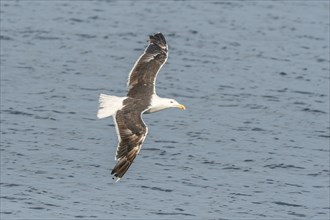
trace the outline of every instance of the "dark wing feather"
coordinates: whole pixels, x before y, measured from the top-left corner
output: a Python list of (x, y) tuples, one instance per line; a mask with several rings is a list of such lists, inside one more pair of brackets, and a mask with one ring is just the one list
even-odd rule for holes
[(151, 96), (155, 91), (155, 81), (158, 73), (160, 69), (166, 61), (167, 59), (168, 48), (164, 37), (162, 33), (158, 33), (152, 36), (149, 36), (149, 44), (148, 46), (133, 67), (129, 75), (128, 84), (129, 89), (128, 93), (128, 97), (135, 98), (139, 98), (139, 99)]
[(132, 105), (129, 105), (118, 111), (117, 112), (115, 117), (118, 135), (119, 135), (120, 141), (117, 147), (116, 155), (117, 163), (113, 169), (111, 174), (120, 179), (126, 172), (139, 152), (142, 144), (147, 134), (147, 128), (141, 117), (143, 111), (138, 108), (143, 106), (134, 106), (137, 108), (132, 108)]

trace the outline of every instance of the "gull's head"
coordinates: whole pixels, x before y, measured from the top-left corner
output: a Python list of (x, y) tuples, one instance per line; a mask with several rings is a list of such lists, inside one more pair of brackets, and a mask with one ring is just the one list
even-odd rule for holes
[(156, 112), (159, 111), (170, 108), (178, 108), (182, 110), (185, 110), (186, 108), (185, 106), (177, 102), (176, 100), (167, 98), (161, 98), (155, 95), (152, 97), (150, 109), (149, 108), (148, 113)]
[(167, 100), (168, 102), (168, 106), (171, 107), (178, 108), (182, 110), (184, 110), (187, 108), (185, 106), (177, 102), (177, 101), (173, 99), (169, 99)]

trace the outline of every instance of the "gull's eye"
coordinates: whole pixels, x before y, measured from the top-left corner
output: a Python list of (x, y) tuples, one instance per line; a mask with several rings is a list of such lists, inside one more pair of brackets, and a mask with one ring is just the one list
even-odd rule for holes
[(173, 101), (170, 101), (170, 103), (173, 103)]

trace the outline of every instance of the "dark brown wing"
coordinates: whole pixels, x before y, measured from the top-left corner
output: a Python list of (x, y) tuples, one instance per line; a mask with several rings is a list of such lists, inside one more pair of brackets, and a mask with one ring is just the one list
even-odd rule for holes
[[(117, 147), (116, 156), (117, 163), (113, 169), (111, 174), (115, 176), (119, 180), (126, 172), (139, 152), (142, 144), (147, 134), (147, 128), (141, 116), (144, 110), (142, 105), (138, 105), (134, 106), (132, 102), (119, 111), (118, 110), (115, 116), (116, 128), (118, 136), (119, 142)], [(126, 101), (129, 102), (129, 100)]]
[(162, 33), (158, 33), (152, 36), (149, 36), (149, 44), (147, 48), (146, 48), (144, 52), (136, 62), (131, 71), (129, 75), (128, 84), (129, 89), (127, 97), (142, 99), (140, 98), (150, 98), (155, 91), (155, 81), (158, 73), (160, 69), (167, 60), (168, 48), (164, 37)]

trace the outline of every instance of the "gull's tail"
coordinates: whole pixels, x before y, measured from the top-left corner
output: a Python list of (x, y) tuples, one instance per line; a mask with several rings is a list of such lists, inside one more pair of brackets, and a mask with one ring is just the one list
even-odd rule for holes
[(112, 96), (104, 94), (100, 94), (99, 101), (99, 108), (97, 113), (97, 117), (101, 119), (102, 118), (108, 117), (114, 115), (117, 111), (123, 107), (123, 100), (127, 99), (125, 98), (127, 97), (122, 97)]

